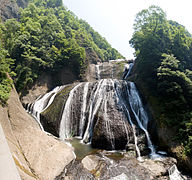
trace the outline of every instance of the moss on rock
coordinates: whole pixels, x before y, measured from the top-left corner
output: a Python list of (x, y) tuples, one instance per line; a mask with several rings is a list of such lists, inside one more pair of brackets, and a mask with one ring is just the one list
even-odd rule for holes
[(59, 135), (59, 126), (61, 119), (64, 107), (70, 92), (74, 86), (74, 84), (72, 84), (64, 87), (56, 96), (53, 102), (46, 110), (41, 113), (41, 122), (45, 130), (45, 131), (49, 132), (58, 137)]

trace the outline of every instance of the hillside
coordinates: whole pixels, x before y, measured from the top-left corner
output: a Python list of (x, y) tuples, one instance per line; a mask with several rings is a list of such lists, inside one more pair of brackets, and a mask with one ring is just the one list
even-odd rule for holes
[(165, 12), (160, 7), (152, 6), (148, 9), (144, 10), (137, 14), (134, 26), (135, 31), (131, 40), (130, 43), (136, 50), (136, 59), (132, 78), (137, 84), (150, 108), (152, 114), (157, 124), (160, 143), (163, 147), (167, 148), (169, 152), (178, 158), (181, 166), (191, 168), (192, 142), (192, 75), (192, 38), (189, 32), (185, 28), (185, 27), (176, 22), (167, 20)]
[[(4, 66), (0, 71), (2, 73), (0, 81), (3, 86), (0, 90), (7, 93), (0, 93), (0, 98), (3, 103), (6, 103), (7, 96), (2, 98), (3, 94), (8, 94), (10, 88), (8, 88), (10, 83), (6, 77), (8, 73), (12, 72), (11, 75), (18, 91), (23, 92), (29, 89), (38, 78), (44, 73), (48, 74), (53, 78), (57, 72), (65, 70), (71, 71), (75, 80), (80, 80), (84, 78), (87, 67), (90, 62), (95, 63), (111, 59), (123, 58), (123, 56), (116, 50), (100, 35), (92, 29), (90, 25), (76, 16), (64, 7), (61, 0), (57, 1), (53, 0), (43, 1), (45, 0), (35, 0), (30, 2), (26, 9), (20, 10), (19, 22), (15, 19), (11, 19), (1, 24), (0, 30), (1, 36), (1, 42), (0, 47), (2, 50), (2, 56), (3, 58), (0, 63)], [(54, 82), (52, 86), (59, 85), (63, 83), (59, 79)]]

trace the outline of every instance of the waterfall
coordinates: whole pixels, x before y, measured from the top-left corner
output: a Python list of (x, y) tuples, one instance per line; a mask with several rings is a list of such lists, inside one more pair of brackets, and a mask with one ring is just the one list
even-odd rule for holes
[(100, 80), (101, 79), (100, 74), (100, 67), (99, 69), (100, 65), (98, 63), (95, 67), (96, 71), (95, 69), (96, 73), (97, 80)]
[(84, 136), (83, 135), (83, 129), (85, 125), (86, 115), (87, 100), (88, 91), (89, 83), (87, 82), (84, 87), (83, 96), (83, 101), (81, 111), (80, 126), (79, 130), (80, 128), (80, 137)]
[(137, 154), (139, 160), (141, 160), (141, 154), (137, 144), (137, 139), (135, 126), (132, 121), (131, 118), (128, 108), (124, 102), (124, 101), (121, 95), (120, 95), (121, 93), (119, 89), (119, 85), (117, 80), (116, 85), (116, 89), (115, 87), (117, 97), (119, 98), (119, 103), (120, 101), (125, 110), (126, 111), (129, 122), (133, 130), (134, 141)]
[(127, 72), (124, 78), (122, 79), (125, 79), (125, 81), (130, 74), (132, 69), (132, 68), (134, 64), (132, 63), (128, 64), (126, 64), (125, 69)]
[(169, 179), (172, 180), (184, 180), (184, 179), (181, 175), (181, 174), (178, 170), (176, 165), (175, 164), (170, 168), (168, 169), (169, 175)]
[(42, 130), (44, 130), (43, 127), (40, 122), (40, 113), (47, 109), (51, 104), (54, 100), (54, 99), (58, 92), (64, 88), (64, 86), (58, 86), (48, 93), (44, 94), (46, 95), (40, 96), (38, 97), (34, 103), (30, 104), (27, 105), (27, 111), (32, 114), (33, 117), (35, 118), (39, 125)]
[[(115, 133), (111, 125), (114, 121), (111, 117), (109, 109), (109, 104), (117, 102), (118, 106), (122, 109), (125, 114), (127, 118), (127, 122), (131, 125), (135, 147), (137, 154), (139, 160), (141, 155), (138, 145), (137, 131), (139, 127), (144, 133), (146, 137), (148, 143), (148, 147), (151, 151), (151, 156), (156, 155), (154, 146), (151, 141), (150, 136), (147, 130), (148, 121), (148, 117), (146, 111), (145, 111), (139, 95), (135, 85), (133, 82), (124, 81), (120, 81), (116, 79), (102, 79), (94, 83), (89, 82), (85, 83), (81, 83), (75, 86), (71, 91), (67, 100), (63, 113), (61, 120), (60, 126), (60, 130), (59, 134), (61, 139), (69, 138), (70, 136), (77, 135), (82, 138), (82, 142), (87, 143), (91, 143), (92, 141), (94, 127), (97, 122), (97, 117), (99, 112), (101, 112), (107, 136), (109, 139), (111, 145), (111, 149), (115, 149), (116, 145), (116, 140)], [(73, 112), (76, 107), (78, 95), (78, 91), (82, 91), (82, 100), (78, 103), (80, 103), (80, 117), (74, 117)], [(122, 119), (121, 126), (125, 130), (123, 130), (127, 137), (128, 144), (129, 140), (129, 131), (126, 122)], [(95, 65), (98, 79), (100, 78), (100, 72), (99, 65)], [(133, 64), (129, 64), (129, 68), (125, 77), (126, 79), (130, 73)], [(74, 118), (79, 118), (78, 125), (74, 123)], [(130, 114), (131, 112), (134, 116), (135, 122)], [(75, 129), (79, 129), (78, 133)]]
[(92, 132), (93, 120), (95, 116), (104, 97), (104, 89), (106, 86), (106, 79), (102, 80), (100, 80), (95, 86), (96, 90), (95, 91), (91, 96), (89, 112), (88, 123), (85, 133), (83, 137), (83, 142), (90, 142), (90, 139), (92, 135)]
[(129, 91), (127, 86), (127, 90), (129, 98), (130, 106), (133, 113), (139, 126), (145, 133), (147, 140), (149, 149), (151, 150), (151, 155), (154, 155), (155, 153), (155, 149), (151, 141), (149, 134), (147, 130), (148, 118), (142, 104), (141, 100), (134, 83), (132, 82), (130, 82), (130, 89)]
[(77, 85), (71, 90), (64, 109), (61, 120), (59, 134), (60, 138), (63, 139), (71, 137), (73, 132), (70, 121), (72, 121), (71, 118), (72, 118), (71, 113), (73, 105), (72, 100), (73, 100), (76, 89), (82, 85), (80, 84)]
[[(146, 112), (143, 106), (141, 99), (134, 83), (125, 80), (109, 79), (99, 79), (102, 77), (106, 77), (108, 74), (112, 79), (114, 76), (114, 66), (108, 62), (103, 65), (99, 64), (95, 65), (95, 72), (98, 80), (94, 82), (84, 82), (76, 84), (65, 98), (66, 98), (63, 102), (63, 108), (61, 112), (62, 113), (58, 120), (59, 124), (59, 137), (63, 140), (76, 136), (80, 137), (83, 143), (88, 143), (95, 144), (96, 147), (102, 146), (102, 148), (107, 148), (113, 150), (117, 148), (124, 150), (129, 143), (134, 145), (139, 160), (141, 160), (141, 153), (138, 145), (139, 137), (142, 133), (145, 135), (148, 145), (148, 147), (151, 151), (151, 157), (156, 157), (155, 149), (150, 138), (149, 133), (147, 129), (149, 120)], [(32, 104), (28, 105), (28, 109), (41, 125), (40, 120), (40, 113), (47, 109), (55, 99), (57, 93), (65, 89), (66, 86), (56, 87), (56, 88), (43, 96), (41, 96)], [(131, 63), (126, 66), (124, 77), (126, 80), (130, 73), (134, 63)], [(102, 71), (100, 70), (100, 66), (102, 66)]]

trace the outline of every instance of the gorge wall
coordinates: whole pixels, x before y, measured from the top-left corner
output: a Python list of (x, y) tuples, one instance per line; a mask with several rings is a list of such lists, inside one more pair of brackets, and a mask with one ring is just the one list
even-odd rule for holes
[(18, 18), (19, 14), (19, 8), (22, 7), (20, 8), (25, 8), (27, 6), (28, 2), (27, 0), (15, 0), (17, 1), (13, 0), (14, 1), (8, 0), (1, 0), (0, 9), (0, 16), (3, 21), (7, 20), (8, 19), (14, 18)]
[(52, 91), (40, 97), (33, 103), (29, 103), (25, 104), (26, 109), (32, 114), (43, 127), (47, 131), (63, 139), (69, 138), (75, 136), (81, 137), (84, 143), (91, 143), (92, 147), (104, 149), (124, 149), (135, 145), (138, 152), (137, 152), (140, 157), (140, 151), (137, 146), (138, 144), (145, 149), (145, 144), (148, 144), (148, 148), (151, 150), (151, 154), (154, 155), (155, 151), (150, 138), (147, 125), (149, 121), (147, 115), (135, 86), (133, 82), (128, 82), (125, 80), (119, 80), (115, 79), (127, 78), (132, 67), (132, 63), (126, 61), (118, 60), (116, 61), (112, 61), (90, 66), (89, 78), (93, 80), (92, 82), (88, 82), (78, 83), (57, 87)]
[(12, 154), (14, 160), (20, 175), (22, 179), (27, 180), (37, 179), (48, 180), (52, 180), (62, 172), (67, 164), (68, 164), (75, 158), (74, 156), (73, 149), (65, 144), (65, 143), (58, 140), (52, 136), (47, 134), (41, 130), (39, 126), (35, 120), (25, 111), (21, 104), (17, 92), (13, 87), (7, 107), (0, 107), (0, 122), (4, 131), (5, 136)]
[[(79, 179), (84, 178), (97, 179), (98, 177), (110, 179), (112, 177), (127, 177), (140, 179), (144, 178), (151, 179), (166, 179), (168, 170), (173, 164), (176, 164), (176, 160), (168, 157), (161, 159), (164, 155), (156, 149), (152, 142), (149, 134), (148, 130), (152, 127), (148, 118), (145, 107), (142, 103), (138, 92), (134, 83), (126, 80), (129, 76), (133, 64), (121, 61), (112, 61), (94, 65), (92, 64), (88, 70), (89, 74), (90, 82), (75, 82), (71, 84), (66, 84), (55, 88), (51, 91), (45, 94), (40, 95), (34, 102), (30, 103), (22, 103), (25, 107), (36, 119), (41, 128), (64, 140), (74, 137), (81, 138), (81, 144), (89, 144), (93, 147), (110, 150), (119, 149), (127, 149), (125, 156), (118, 162), (111, 160), (108, 156), (110, 152), (100, 150), (97, 154), (87, 156), (81, 161), (77, 160), (70, 164), (65, 168), (65, 172), (61, 173), (56, 179), (69, 178)], [(145, 159), (148, 155), (153, 159), (157, 159), (157, 162), (150, 159)], [(117, 80), (116, 78), (122, 78), (125, 80)], [(133, 170), (131, 170), (132, 166), (137, 167)], [(134, 158), (138, 157), (139, 162)], [(130, 171), (126, 168), (130, 166)]]

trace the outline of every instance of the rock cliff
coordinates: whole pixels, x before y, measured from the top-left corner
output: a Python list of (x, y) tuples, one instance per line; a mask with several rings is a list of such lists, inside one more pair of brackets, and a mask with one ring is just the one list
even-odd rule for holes
[(22, 179), (27, 180), (37, 179), (46, 180), (51, 180), (62, 173), (66, 165), (72, 161), (75, 157), (74, 156), (73, 149), (65, 144), (54, 137), (45, 133), (46, 132), (41, 131), (39, 126), (33, 118), (25, 112), (19, 100), (19, 98), (15, 89), (13, 89), (10, 96), (7, 107), (0, 107), (0, 122), (2, 126), (10, 149), (14, 160), (17, 167), (20, 175)]
[(19, 9), (20, 7), (22, 8), (26, 7), (28, 2), (26, 1), (28, 0), (1, 0), (0, 9), (0, 16), (3, 21), (7, 20), (5, 19), (18, 18), (19, 13)]

